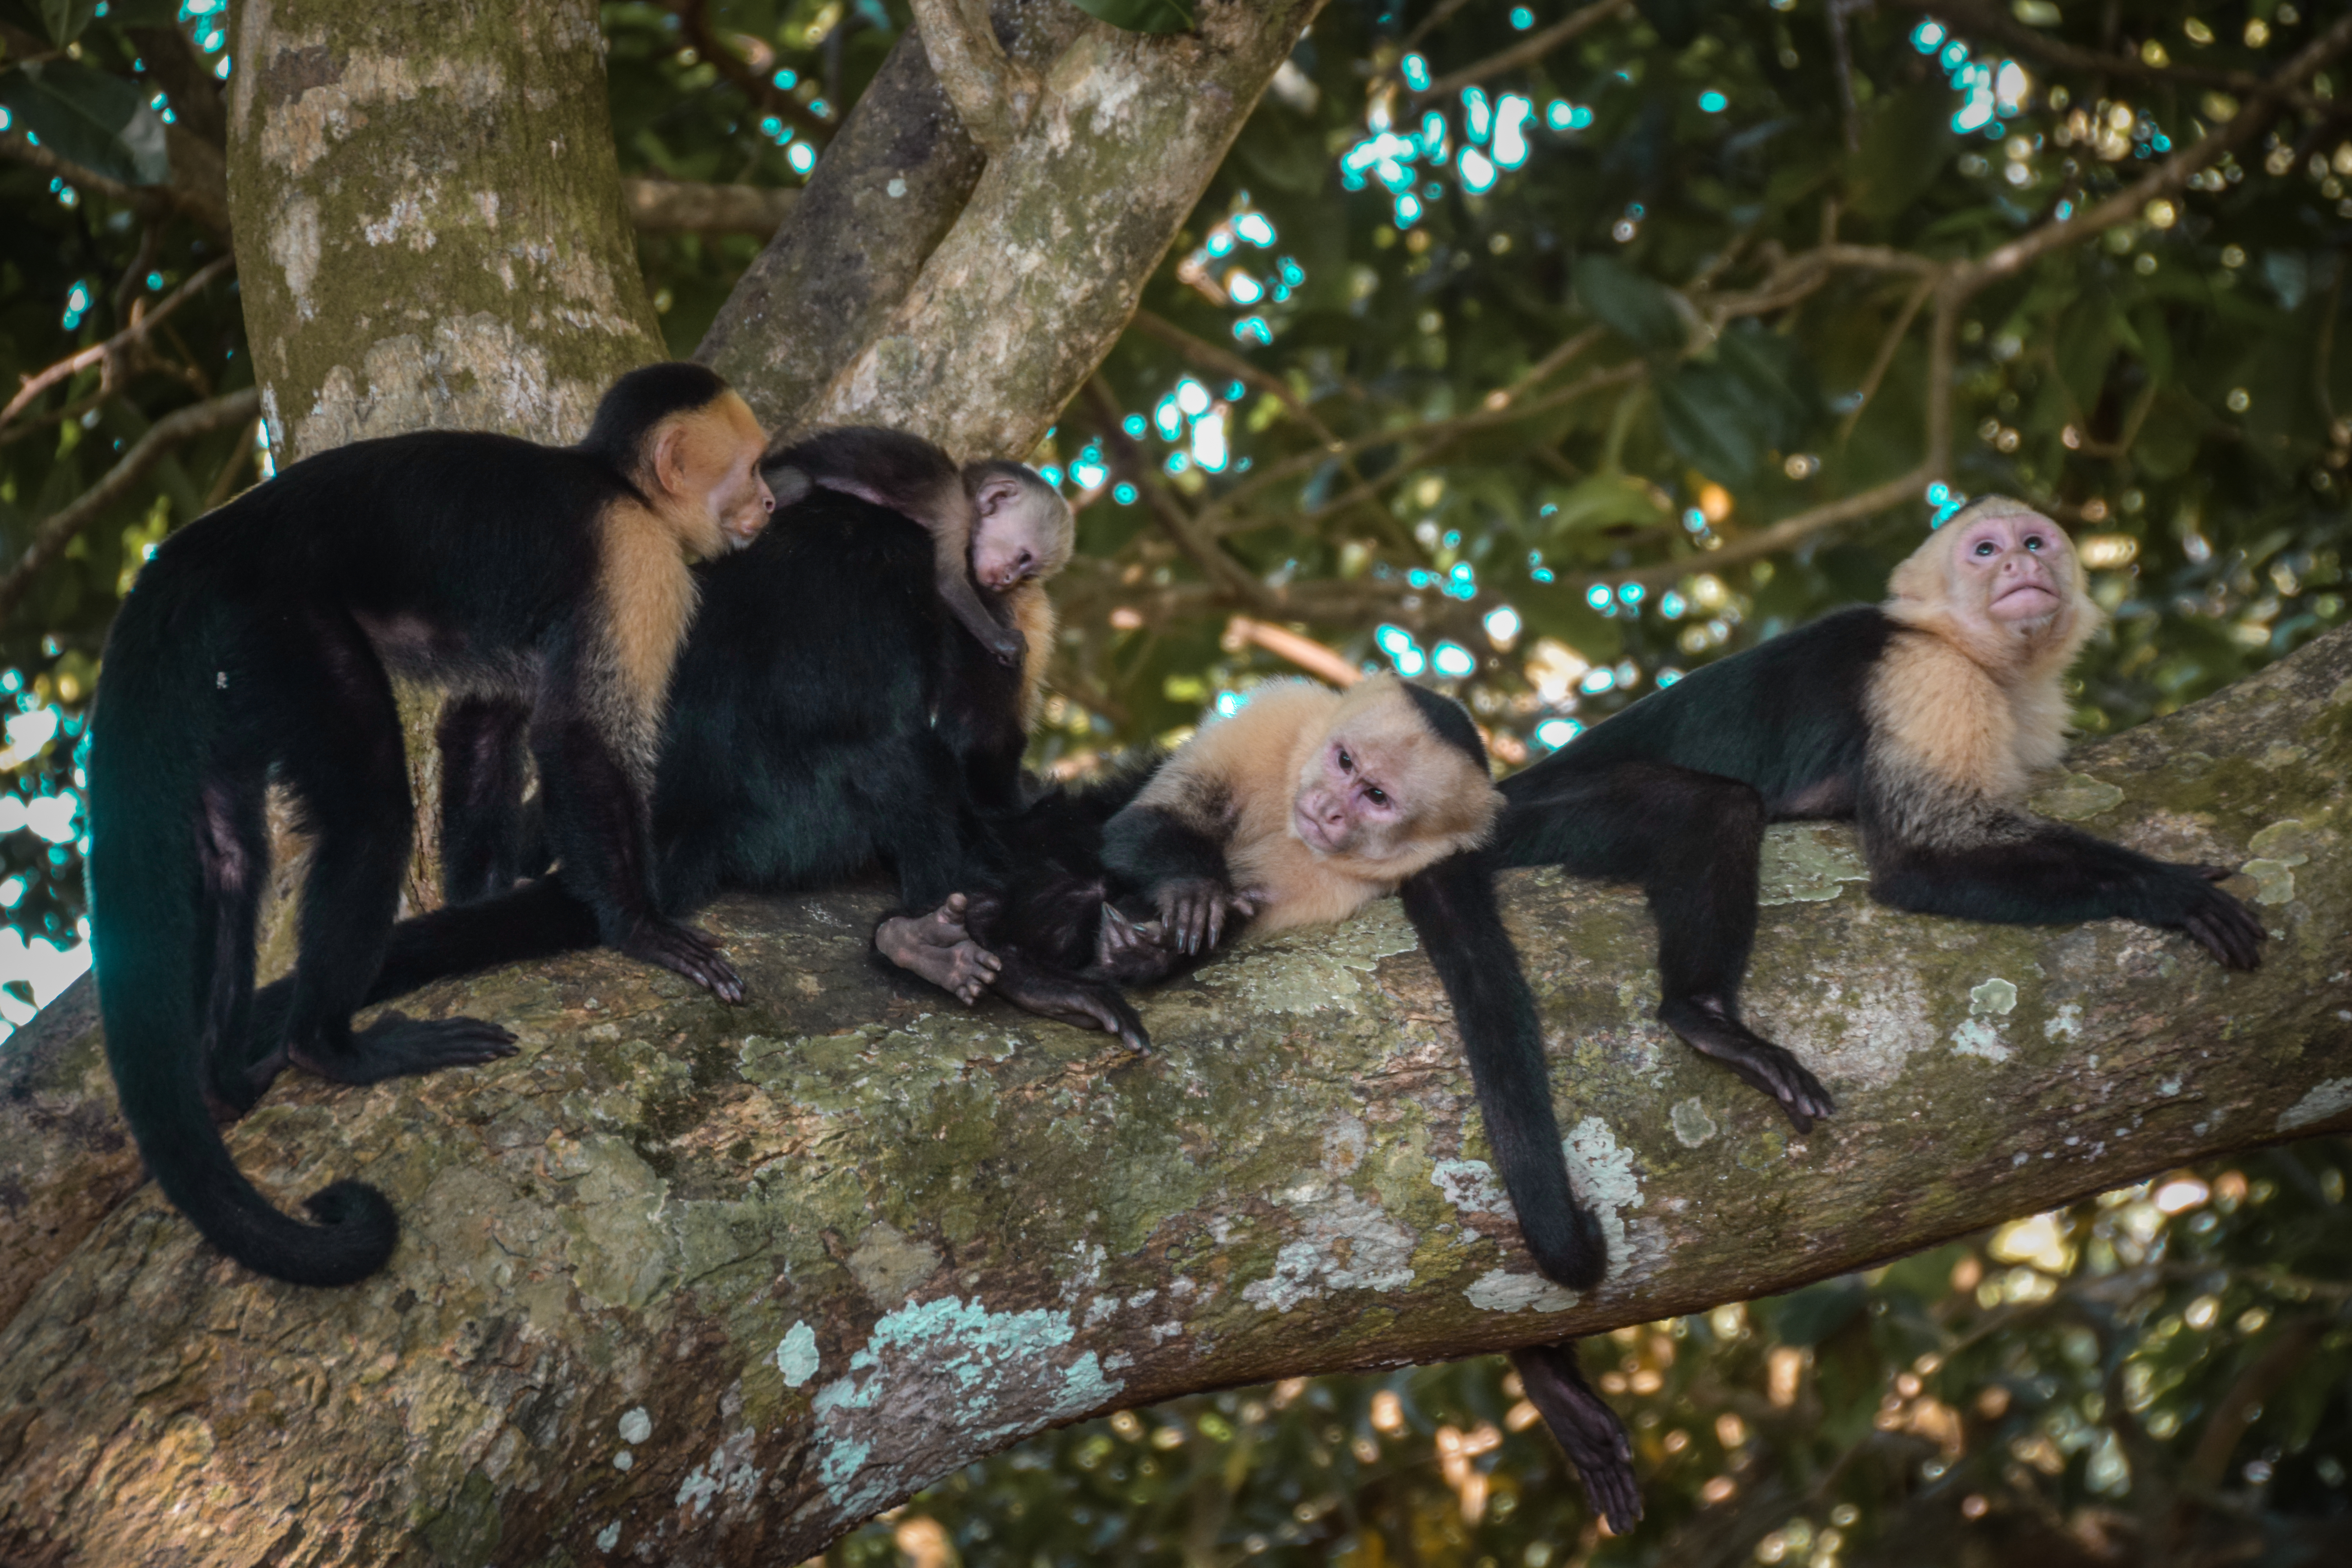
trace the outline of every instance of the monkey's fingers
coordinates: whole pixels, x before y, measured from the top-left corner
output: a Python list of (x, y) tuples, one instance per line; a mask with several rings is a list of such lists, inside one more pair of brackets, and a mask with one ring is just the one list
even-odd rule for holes
[(1139, 1016), (1116, 988), (1091, 984), (1069, 976), (1043, 973), (1023, 965), (1002, 975), (996, 984), (997, 994), (1025, 1010), (1082, 1028), (1097, 1029), (1114, 1035), (1137, 1053), (1149, 1053), (1150, 1041)]
[(1701, 999), (1684, 999), (1662, 1005), (1658, 1018), (1698, 1052), (1722, 1063), (1750, 1085), (1775, 1100), (1799, 1132), (1810, 1131), (1815, 1120), (1832, 1114), (1836, 1106), (1825, 1088), (1790, 1051), (1759, 1037)]
[(719, 999), (731, 1004), (742, 1002), (745, 991), (740, 976), (721, 953), (717, 942), (700, 931), (668, 921), (649, 921), (641, 925), (620, 948), (630, 956), (667, 968), (713, 993)]
[(1510, 1357), (1529, 1401), (1535, 1405), (1576, 1471), (1592, 1506), (1614, 1534), (1629, 1534), (1643, 1515), (1640, 1488), (1633, 1468), (1630, 1439), (1619, 1417), (1585, 1382), (1576, 1365), (1574, 1342), (1513, 1352)]
[(499, 1025), (469, 1017), (422, 1020), (390, 1012), (331, 1049), (324, 1044), (290, 1047), (287, 1058), (294, 1065), (329, 1080), (353, 1085), (377, 1082), (393, 1077), (418, 1075), (453, 1067), (481, 1065), (516, 1053), (516, 1037)]
[(2191, 910), (2184, 923), (2186, 931), (2226, 967), (2242, 970), (2259, 968), (2261, 945), (2268, 934), (2253, 913), (2227, 894), (2216, 891), (2200, 906)]

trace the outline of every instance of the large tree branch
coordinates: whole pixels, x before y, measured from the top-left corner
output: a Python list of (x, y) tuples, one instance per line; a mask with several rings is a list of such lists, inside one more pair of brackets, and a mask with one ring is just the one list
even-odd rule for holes
[(772, 236), (796, 205), (800, 193), (788, 188), (634, 178), (622, 181), (623, 195), (632, 224), (641, 233), (749, 234), (764, 237)]
[(1038, 75), (1007, 53), (994, 34), (986, 0), (910, 0), (919, 32), (935, 73), (971, 136), (992, 158), (1009, 151), (1035, 111), (1042, 87)]
[(1563, 1126), (1612, 1242), (1612, 1277), (1581, 1301), (1532, 1276), (1495, 1180), (1443, 994), (1393, 903), (1339, 928), (1247, 946), (1141, 1003), (1158, 1049), (1145, 1059), (992, 1004), (972, 1014), (869, 967), (865, 935), (883, 894), (724, 902), (713, 915), (754, 991), (740, 1009), (613, 954), (582, 955), (427, 992), (411, 1008), (498, 1017), (524, 1042), (510, 1063), (357, 1091), (289, 1079), (230, 1134), (237, 1160), (283, 1203), (351, 1173), (387, 1189), (407, 1229), (388, 1273), (351, 1291), (310, 1292), (253, 1279), (213, 1254), (151, 1190), (133, 1195), (94, 1026), (70, 994), (0, 1052), (0, 1558), (241, 1564), (299, 1531), (310, 1561), (798, 1561), (845, 1524), (1040, 1426), (1205, 1387), (1497, 1350), (1788, 1289), (2200, 1158), (2352, 1124), (2352, 991), (2341, 958), (2352, 921), (2352, 837), (2339, 783), (2352, 763), (2352, 634), (2339, 633), (2211, 700), (2079, 752), (2045, 808), (2166, 857), (2238, 865), (2274, 939), (2259, 973), (2225, 973), (2185, 940), (2126, 924), (2005, 929), (1895, 914), (1863, 899), (1864, 865), (1843, 828), (1775, 829), (1748, 1014), (1822, 1073), (1842, 1110), (1809, 1137), (1654, 1025), (1654, 933), (1637, 896), (1534, 872), (1507, 879), (1506, 909), (1541, 1005)]

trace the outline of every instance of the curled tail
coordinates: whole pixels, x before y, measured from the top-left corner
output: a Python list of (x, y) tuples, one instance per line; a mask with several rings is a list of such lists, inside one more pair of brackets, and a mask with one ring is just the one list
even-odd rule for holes
[(225, 754), (233, 696), (214, 656), (222, 640), (202, 599), (158, 581), (132, 593), (110, 638), (93, 714), (88, 773), (91, 846), (88, 861), (94, 964), (108, 1057), (122, 1110), (157, 1185), (215, 1247), (252, 1270), (297, 1284), (351, 1284), (381, 1269), (397, 1241), (397, 1217), (382, 1193), (353, 1181), (336, 1182), (307, 1200), (314, 1225), (278, 1210), (235, 1166), (213, 1117), (210, 1098), (241, 1107), (242, 1060), (252, 993), (254, 927), (268, 866), (261, 762), (241, 770)]
[(1530, 1251), (1543, 1274), (1580, 1291), (1598, 1285), (1607, 1271), (1606, 1247), (1596, 1216), (1578, 1203), (1569, 1180), (1534, 1002), (1496, 901), (1491, 864), (1475, 849), (1450, 857), (1405, 881), (1402, 889), (1403, 906), (1448, 994), (1464, 1043), (1489, 1140)]

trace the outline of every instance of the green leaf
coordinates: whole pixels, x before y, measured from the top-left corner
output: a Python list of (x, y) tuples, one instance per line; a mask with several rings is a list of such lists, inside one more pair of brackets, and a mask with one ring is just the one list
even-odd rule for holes
[(70, 60), (53, 59), (30, 63), (0, 74), (0, 102), (17, 123), (58, 155), (100, 175), (131, 184), (157, 184), (168, 179), (170, 172), (163, 123), (134, 84)]
[(1751, 395), (1737, 375), (1720, 363), (1693, 362), (1678, 366), (1657, 383), (1657, 398), (1666, 437), (1680, 458), (1706, 476), (1723, 482), (1736, 482), (1749, 477), (1759, 464), (1764, 445), (1751, 413)]
[(1546, 520), (1551, 537), (1558, 539), (1580, 531), (1604, 528), (1616, 524), (1654, 525), (1666, 515), (1660, 506), (1655, 489), (1646, 483), (1622, 475), (1603, 474), (1583, 479), (1557, 499), (1557, 514)]
[(1723, 335), (1717, 345), (1718, 360), (1748, 394), (1751, 422), (1762, 446), (1786, 453), (1794, 450), (1822, 415), (1822, 404), (1815, 378), (1795, 340), (1768, 331), (1753, 321), (1743, 321)]
[(1577, 262), (1573, 274), (1575, 289), (1585, 309), (1596, 318), (1643, 349), (1669, 353), (1683, 347), (1688, 334), (1665, 289), (1608, 255), (1589, 255)]
[(1856, 213), (1871, 218), (1891, 218), (1906, 211), (1938, 174), (1959, 142), (1950, 126), (1952, 95), (1938, 79), (1893, 95), (1873, 111), (1861, 138), (1861, 150), (1848, 161), (1848, 195)]
[(1071, 0), (1081, 11), (1125, 30), (1147, 34), (1166, 34), (1192, 31), (1195, 21), (1189, 0)]
[(95, 15), (98, 0), (39, 0), (39, 8), (44, 25), (51, 39), (61, 47), (76, 40), (88, 26)]

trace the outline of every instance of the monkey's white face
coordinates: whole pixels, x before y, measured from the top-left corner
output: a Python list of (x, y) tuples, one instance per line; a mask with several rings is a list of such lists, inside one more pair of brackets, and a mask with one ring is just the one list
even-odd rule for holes
[(1949, 559), (1958, 599), (1999, 624), (2024, 627), (2056, 616), (2067, 605), (2073, 587), (2072, 546), (2063, 531), (2047, 519), (2030, 512), (1984, 516), (1968, 522), (1952, 542)]
[(1366, 755), (1344, 735), (1331, 737), (1303, 774), (1293, 804), (1292, 825), (1297, 836), (1311, 848), (1326, 855), (1353, 853), (1378, 858), (1405, 816), (1405, 804), (1396, 796), (1397, 782), (1387, 760), (1377, 752)]
[(970, 548), (972, 574), (981, 585), (999, 595), (1025, 581), (1055, 574), (1068, 562), (1073, 527), (1066, 501), (1040, 481), (1034, 487), (1001, 473), (982, 481), (971, 497), (974, 512)]

